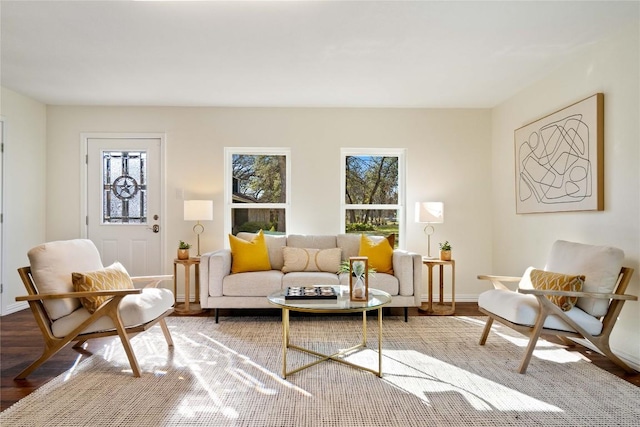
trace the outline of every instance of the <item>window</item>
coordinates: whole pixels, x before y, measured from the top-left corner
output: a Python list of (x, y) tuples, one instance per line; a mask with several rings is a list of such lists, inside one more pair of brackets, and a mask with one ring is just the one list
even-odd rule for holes
[(148, 221), (146, 217), (147, 203), (147, 193), (146, 172), (147, 153), (143, 151), (103, 151), (102, 156), (103, 167), (102, 172), (103, 188), (102, 207), (102, 224), (144, 224)]
[(286, 234), (286, 227), (288, 218), (290, 186), (290, 149), (274, 148), (225, 148), (226, 214), (225, 226), (228, 232), (235, 235), (239, 232), (256, 232), (261, 229), (266, 233), (279, 234)]
[(341, 158), (342, 175), (341, 184), (342, 188), (341, 221), (344, 232), (349, 233), (359, 233), (384, 236), (395, 234), (397, 247), (402, 247), (404, 239), (404, 202), (404, 182), (405, 170), (404, 149), (342, 149)]

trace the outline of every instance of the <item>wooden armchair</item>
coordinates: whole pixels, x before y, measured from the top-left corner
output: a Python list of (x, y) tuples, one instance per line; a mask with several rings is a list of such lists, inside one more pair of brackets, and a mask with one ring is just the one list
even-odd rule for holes
[[(30, 250), (28, 254), (31, 266), (17, 269), (29, 295), (16, 297), (16, 301), (27, 301), (43, 336), (44, 348), (42, 356), (21, 372), (15, 379), (24, 379), (47, 360), (72, 341), (77, 341), (73, 348), (77, 348), (89, 339), (119, 335), (135, 377), (140, 377), (140, 368), (130, 343), (130, 338), (158, 323), (161, 327), (168, 345), (172, 346), (173, 342), (164, 318), (173, 312), (174, 299), (171, 290), (156, 287), (161, 281), (173, 279), (171, 275), (150, 276), (129, 278), (132, 284), (146, 284), (143, 289), (134, 288), (75, 291), (71, 273), (95, 274), (111, 279), (108, 269), (103, 268), (96, 246), (89, 240), (79, 239), (45, 243)], [(105, 301), (98, 304), (93, 313), (82, 305), (81, 298), (104, 297)]]
[[(587, 245), (557, 240), (553, 245), (544, 270), (550, 272), (585, 276), (582, 290), (541, 289), (540, 285), (534, 285), (531, 280), (532, 267), (528, 268), (523, 277), (515, 277), (480, 275), (478, 279), (491, 281), (495, 288), (484, 292), (478, 297), (479, 310), (488, 316), (479, 344), (484, 346), (495, 320), (529, 337), (529, 341), (518, 371), (523, 374), (526, 372), (538, 339), (543, 334), (557, 335), (566, 344), (574, 344), (569, 338), (585, 339), (616, 364), (628, 372), (635, 371), (611, 351), (609, 343), (610, 335), (625, 301), (637, 301), (637, 296), (624, 294), (633, 273), (633, 269), (621, 266), (624, 256), (622, 251), (613, 247)], [(548, 297), (577, 298), (573, 307), (565, 311)], [(504, 284), (518, 282), (517, 292), (511, 290)]]

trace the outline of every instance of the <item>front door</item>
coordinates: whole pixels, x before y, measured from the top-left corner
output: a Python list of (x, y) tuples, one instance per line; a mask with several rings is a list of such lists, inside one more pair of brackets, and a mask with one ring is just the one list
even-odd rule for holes
[(162, 137), (95, 137), (85, 136), (87, 155), (87, 209), (87, 238), (93, 241), (101, 254), (103, 264), (107, 266), (116, 261), (122, 263), (131, 276), (161, 274), (162, 246), (161, 194), (161, 155)]

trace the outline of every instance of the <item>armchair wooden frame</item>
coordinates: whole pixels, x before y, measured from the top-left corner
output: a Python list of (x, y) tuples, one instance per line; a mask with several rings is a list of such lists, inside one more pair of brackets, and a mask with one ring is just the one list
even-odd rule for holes
[[(490, 332), (493, 321), (495, 320), (529, 337), (529, 342), (519, 368), (518, 372), (524, 375), (530, 361), (538, 339), (542, 334), (557, 335), (567, 346), (576, 344), (570, 338), (585, 339), (613, 362), (630, 374), (636, 371), (628, 365), (611, 351), (609, 341), (611, 333), (624, 303), (631, 300), (638, 301), (638, 296), (624, 294), (629, 283), (634, 270), (623, 266), (618, 277), (618, 282), (614, 293), (575, 292), (550, 290), (518, 289), (520, 293), (534, 295), (537, 299), (539, 307), (539, 313), (533, 326), (517, 324), (479, 307), (479, 310), (488, 316), (479, 344), (484, 345)], [(552, 295), (578, 297), (584, 297), (610, 300), (608, 311), (600, 320), (603, 325), (602, 330), (599, 335), (592, 335), (570, 318), (557, 306), (546, 297)], [(511, 290), (503, 284), (505, 283), (521, 281), (521, 277), (479, 275), (478, 279), (491, 281), (496, 289)], [(550, 315), (556, 315), (573, 328), (577, 332), (572, 332), (544, 328), (545, 319)]]
[[(72, 341), (78, 341), (72, 348), (78, 348), (90, 339), (118, 335), (121, 341), (130, 364), (134, 377), (141, 377), (140, 368), (130, 342), (130, 338), (150, 328), (156, 324), (160, 325), (168, 346), (173, 347), (173, 341), (164, 318), (173, 312), (173, 308), (166, 311), (158, 317), (147, 323), (131, 327), (125, 327), (119, 314), (119, 304), (126, 295), (138, 294), (142, 293), (142, 289), (113, 290), (51, 294), (39, 294), (29, 266), (17, 269), (29, 295), (16, 297), (16, 301), (27, 301), (44, 338), (44, 354), (15, 377), (16, 380), (24, 379), (45, 362)], [(52, 322), (47, 313), (43, 304), (44, 300), (68, 298), (78, 298), (102, 295), (109, 295), (114, 297), (104, 303), (89, 317), (63, 338), (59, 338), (53, 335), (51, 328)], [(103, 316), (108, 316), (113, 322), (115, 329), (88, 333), (81, 333), (89, 326)], [(134, 283), (147, 283), (146, 287), (156, 287), (161, 281), (173, 279), (172, 275), (161, 275), (157, 276), (143, 276), (131, 278)]]

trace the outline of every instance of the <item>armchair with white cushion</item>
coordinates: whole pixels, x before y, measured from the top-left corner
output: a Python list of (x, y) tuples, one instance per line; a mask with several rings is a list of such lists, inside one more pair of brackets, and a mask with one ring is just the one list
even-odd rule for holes
[[(72, 341), (77, 341), (73, 348), (77, 348), (89, 339), (115, 335), (119, 336), (135, 377), (140, 377), (140, 368), (129, 340), (132, 336), (157, 324), (161, 326), (167, 345), (172, 346), (173, 342), (164, 318), (173, 312), (174, 297), (172, 291), (156, 287), (161, 281), (173, 279), (171, 275), (136, 277), (131, 278), (118, 263), (106, 268), (102, 265), (99, 252), (91, 240), (81, 239), (45, 243), (31, 249), (28, 253), (30, 266), (17, 269), (29, 295), (16, 297), (16, 301), (28, 301), (44, 340), (44, 350), (42, 356), (17, 375), (16, 379), (23, 379)], [(146, 285), (143, 289), (137, 288), (133, 284)]]
[[(637, 301), (637, 296), (624, 294), (633, 273), (633, 268), (623, 267), (624, 252), (614, 247), (589, 245), (559, 240), (553, 244), (544, 269), (537, 270), (532, 267), (528, 268), (523, 277), (515, 277), (480, 275), (478, 279), (491, 281), (495, 288), (484, 292), (478, 298), (479, 310), (488, 316), (479, 344), (485, 344), (494, 320), (530, 337), (518, 371), (524, 375), (529, 364), (538, 339), (543, 334), (557, 335), (564, 343), (573, 344), (568, 338), (586, 339), (599, 351), (627, 372), (635, 371), (611, 351), (609, 343), (610, 335), (625, 301)], [(504, 284), (518, 282), (517, 292), (511, 290)]]

